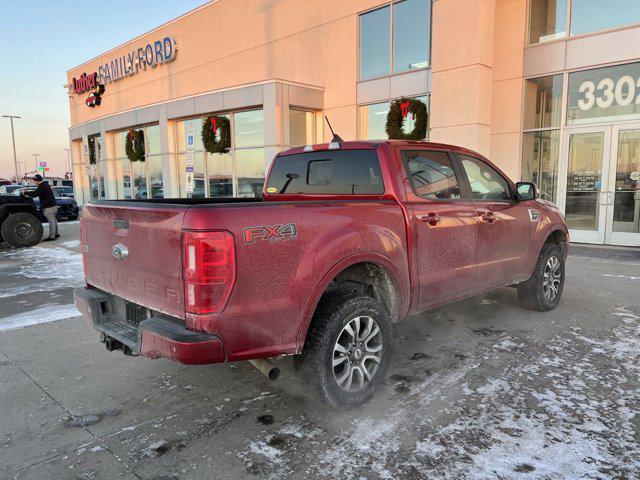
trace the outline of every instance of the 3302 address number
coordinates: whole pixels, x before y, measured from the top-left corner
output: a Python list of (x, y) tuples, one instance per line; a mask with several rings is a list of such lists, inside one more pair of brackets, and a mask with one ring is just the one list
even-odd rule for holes
[(640, 77), (636, 80), (628, 74), (618, 79), (616, 83), (612, 78), (604, 78), (599, 81), (597, 85), (591, 80), (584, 81), (580, 86), (578, 90), (584, 97), (578, 100), (578, 106), (583, 112), (592, 109), (595, 104), (598, 108), (605, 109), (611, 107), (615, 103), (619, 106), (627, 106), (633, 103), (640, 104)]

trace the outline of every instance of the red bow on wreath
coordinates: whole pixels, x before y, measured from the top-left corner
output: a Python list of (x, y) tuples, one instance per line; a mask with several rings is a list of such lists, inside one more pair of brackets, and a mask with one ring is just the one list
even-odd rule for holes
[(129, 133), (130, 140), (133, 141), (134, 139), (135, 134), (133, 130), (130, 130)]
[(213, 117), (212, 120), (212, 130), (214, 135), (216, 134), (217, 130), (217, 121), (215, 117)]
[(402, 115), (402, 119), (406, 118), (409, 112), (410, 101), (406, 101), (400, 104)]

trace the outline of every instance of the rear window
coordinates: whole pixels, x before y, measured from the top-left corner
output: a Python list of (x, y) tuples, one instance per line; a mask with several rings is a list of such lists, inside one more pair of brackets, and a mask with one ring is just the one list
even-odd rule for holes
[(380, 194), (384, 193), (384, 189), (378, 157), (375, 150), (333, 150), (304, 153), (276, 158), (267, 186), (267, 193), (274, 194), (282, 193), (299, 194), (334, 194), (345, 195)]

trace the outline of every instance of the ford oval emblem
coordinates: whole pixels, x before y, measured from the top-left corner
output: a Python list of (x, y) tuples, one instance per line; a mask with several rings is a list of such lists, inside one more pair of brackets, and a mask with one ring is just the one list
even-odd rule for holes
[(126, 246), (122, 244), (117, 244), (112, 247), (112, 255), (116, 258), (120, 260), (123, 260), (127, 258), (129, 254), (129, 252)]

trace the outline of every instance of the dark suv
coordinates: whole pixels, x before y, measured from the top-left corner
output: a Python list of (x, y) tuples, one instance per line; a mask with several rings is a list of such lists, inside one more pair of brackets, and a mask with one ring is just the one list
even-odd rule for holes
[(27, 247), (35, 245), (42, 240), (43, 232), (43, 227), (41, 222), (38, 217), (38, 212), (36, 207), (31, 199), (10, 194), (0, 194), (0, 241), (5, 241), (15, 247)]

